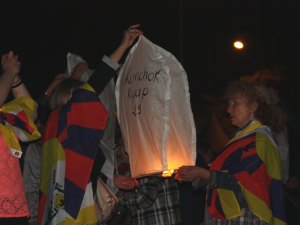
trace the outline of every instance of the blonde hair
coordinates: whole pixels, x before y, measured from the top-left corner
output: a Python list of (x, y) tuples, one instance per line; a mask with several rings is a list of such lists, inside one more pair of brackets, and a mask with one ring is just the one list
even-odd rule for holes
[(83, 82), (70, 78), (68, 78), (60, 82), (53, 94), (53, 95), (50, 100), (49, 104), (50, 108), (52, 111), (56, 110), (61, 107), (65, 105), (68, 101), (72, 92), (74, 91), (84, 84)]
[(231, 98), (230, 97), (238, 95), (245, 99), (248, 106), (255, 102), (258, 104), (258, 107), (254, 114), (257, 119), (263, 124), (269, 126), (273, 131), (277, 132), (281, 130), (285, 124), (287, 119), (285, 113), (281, 109), (274, 105), (274, 101), (271, 97), (270, 93), (267, 87), (262, 84), (245, 81), (233, 81), (229, 83), (229, 85), (225, 97), (227, 100)]

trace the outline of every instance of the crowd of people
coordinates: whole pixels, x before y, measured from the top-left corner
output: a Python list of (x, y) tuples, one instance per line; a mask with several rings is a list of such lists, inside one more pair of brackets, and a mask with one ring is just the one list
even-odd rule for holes
[[(300, 224), (299, 215), (300, 210), (299, 197), (300, 184), (297, 157), (289, 162), (289, 141), (287, 137), (287, 129), (295, 128), (295, 136), (300, 135), (297, 129), (299, 120), (280, 99), (277, 91), (261, 84), (243, 81), (231, 81), (228, 86), (227, 91), (224, 97), (228, 103), (228, 110), (232, 123), (238, 128), (224, 147), (219, 153), (213, 153), (209, 144), (197, 138), (197, 158), (195, 166), (181, 166), (173, 177), (149, 176), (135, 179), (130, 176), (130, 166), (121, 135), (117, 135), (119, 164), (111, 184), (117, 189), (118, 207), (114, 215), (105, 223), (109, 225), (120, 224), (185, 224), (192, 225), (209, 224), (216, 225), (245, 224), (272, 224), (276, 225), (291, 224)], [(44, 93), (34, 102), (19, 75), (20, 63), (12, 51), (2, 56), (2, 67), (3, 71), (0, 80), (0, 225), (17, 224), (95, 224), (97, 220), (94, 198), (98, 178), (107, 179), (101, 172), (104, 154), (99, 146), (108, 117), (107, 111), (98, 97), (119, 68), (119, 61), (126, 50), (142, 32), (138, 29), (139, 25), (134, 25), (125, 30), (120, 46), (108, 57), (104, 56), (98, 67), (86, 83), (79, 81), (80, 76), (87, 70), (88, 66), (85, 62), (78, 63), (68, 79), (65, 74), (57, 75)], [(10, 90), (16, 100), (5, 103)], [(29, 145), (21, 144), (30, 141)]]

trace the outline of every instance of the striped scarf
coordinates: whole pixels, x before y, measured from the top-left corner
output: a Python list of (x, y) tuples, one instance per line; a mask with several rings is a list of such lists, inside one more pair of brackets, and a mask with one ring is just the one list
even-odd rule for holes
[(72, 97), (64, 106), (53, 112), (50, 116), (44, 132), (40, 189), (41, 193), (40, 198), (38, 217), (38, 224), (73, 224), (94, 224), (97, 220), (90, 179), (91, 172), (98, 146), (103, 133), (108, 115), (104, 107), (92, 88), (87, 83), (72, 93)]
[(12, 155), (21, 158), (22, 153), (17, 136), (21, 141), (26, 142), (32, 141), (37, 139), (41, 136), (36, 127), (33, 120), (33, 116), (36, 112), (36, 102), (28, 97), (20, 97), (8, 103), (3, 105), (0, 110), (0, 131), (3, 135), (3, 137)]
[[(224, 172), (228, 172), (234, 176), (239, 182), (241, 189), (249, 207), (254, 214), (263, 220), (273, 225), (284, 225), (286, 220), (284, 199), (281, 178), (281, 171), (280, 156), (274, 136), (268, 127), (262, 125), (258, 120), (246, 128), (232, 138), (213, 163), (210, 169)], [(219, 219), (230, 219), (241, 216), (241, 211), (238, 203), (233, 191), (222, 189), (215, 189), (209, 188), (207, 195), (207, 205), (211, 215)]]

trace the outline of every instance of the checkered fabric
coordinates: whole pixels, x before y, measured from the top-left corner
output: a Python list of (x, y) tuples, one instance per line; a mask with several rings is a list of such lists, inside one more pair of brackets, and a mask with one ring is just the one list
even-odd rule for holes
[(264, 221), (255, 215), (253, 213), (250, 209), (251, 208), (242, 208), (241, 211), (242, 215), (238, 217), (232, 219), (224, 220), (218, 219), (214, 217), (213, 216), (211, 225), (267, 225), (268, 223)]
[(134, 190), (130, 197), (130, 209), (132, 212), (132, 224), (145, 225), (149, 225), (156, 224), (158, 225), (171, 224), (173, 225), (181, 223), (180, 205), (179, 198), (179, 193), (177, 181), (175, 181), (173, 177), (168, 178), (156, 177), (146, 177), (138, 179), (139, 183), (139, 187)]

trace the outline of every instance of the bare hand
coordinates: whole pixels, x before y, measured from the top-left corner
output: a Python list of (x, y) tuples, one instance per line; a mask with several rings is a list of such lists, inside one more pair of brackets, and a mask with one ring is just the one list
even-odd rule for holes
[(140, 24), (138, 24), (136, 25), (131, 26), (126, 30), (125, 30), (123, 34), (123, 38), (121, 43), (120, 46), (121, 46), (127, 49), (127, 48), (131, 46), (135, 39), (137, 37), (143, 34), (143, 32), (135, 28), (140, 26)]
[(298, 187), (300, 183), (300, 179), (298, 177), (294, 176), (293, 175), (290, 179), (289, 177), (288, 183), (287, 181), (286, 187), (292, 189)]
[(81, 76), (88, 68), (88, 64), (85, 62), (82, 62), (78, 63), (75, 67), (71, 76), (71, 78), (78, 80)]
[(20, 69), (20, 62), (18, 60), (18, 56), (13, 54), (13, 53), (11, 50), (9, 53), (2, 56), (2, 62), (1, 60), (3, 71), (3, 72), (8, 73), (9, 73), (13, 76), (15, 76), (19, 73)]
[(199, 178), (208, 179), (209, 177), (209, 170), (207, 170), (203, 168), (196, 166), (183, 166), (179, 168), (178, 172), (178, 176), (182, 181), (191, 182)]
[(178, 174), (178, 170), (176, 170), (172, 173), (175, 174), (174, 179), (179, 181), (181, 184), (182, 180), (179, 176)]
[(139, 185), (138, 181), (133, 178), (128, 176), (118, 175), (113, 177), (115, 178), (113, 179), (114, 183), (115, 186), (121, 189), (129, 190), (134, 188), (134, 186), (139, 186)]
[(54, 79), (49, 86), (47, 90), (48, 92), (53, 93), (53, 92), (56, 88), (59, 83), (63, 80), (66, 79), (66, 75), (64, 74), (60, 74), (56, 75)]

